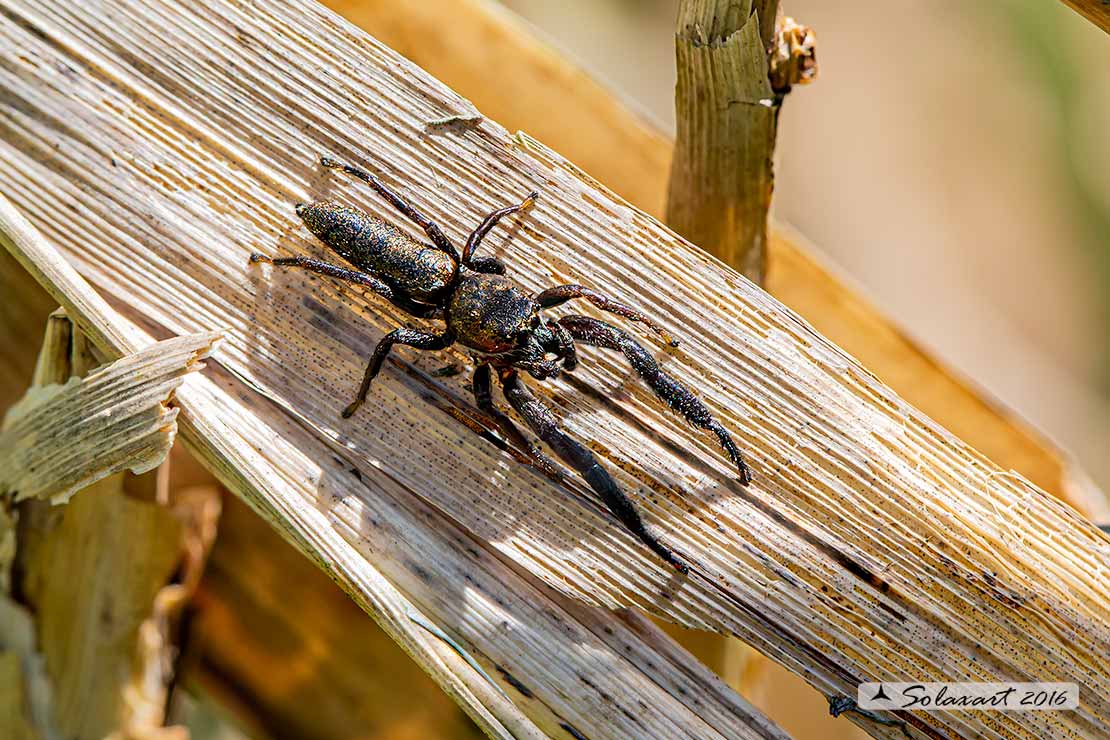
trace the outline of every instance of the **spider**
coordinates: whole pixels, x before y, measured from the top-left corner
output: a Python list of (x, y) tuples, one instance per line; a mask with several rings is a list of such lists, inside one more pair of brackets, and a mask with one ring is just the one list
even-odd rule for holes
[(582, 297), (602, 310), (645, 325), (674, 347), (678, 344), (645, 314), (579, 284), (559, 285), (531, 295), (504, 275), (505, 266), (495, 258), (474, 256), (483, 239), (503, 217), (529, 209), (539, 196), (533, 191), (519, 204), (492, 211), (469, 236), (461, 255), (440, 228), (369, 172), (322, 157), (322, 167), (341, 170), (366, 184), (425, 232), (431, 243), (420, 242), (383, 220), (331, 201), (295, 205), (295, 212), (314, 235), (357, 270), (305, 257), (272, 258), (254, 252), (249, 261), (310, 271), (365, 286), (416, 318), (444, 321), (445, 328), (440, 334), (399, 327), (386, 335), (373, 350), (354, 401), (342, 411), (342, 418), (350, 418), (365, 400), (372, 383), (395, 344), (426, 350), (442, 350), (457, 342), (470, 349), (476, 365), (471, 385), (478, 407), (493, 419), (510, 442), (529, 453), (534, 466), (558, 481), (564, 472), (532, 442), (492, 400), (492, 374), (495, 370), (505, 399), (559, 458), (580, 474), (618, 519), (639, 540), (680, 573), (688, 573), (688, 566), (647, 530), (636, 508), (586, 447), (566, 434), (552, 411), (533, 395), (521, 377), (522, 371), (541, 381), (577, 367), (576, 343), (619, 351), (662, 401), (696, 427), (713, 432), (738, 471), (741, 484), (748, 485), (752, 476), (728, 432), (692, 392), (662, 370), (649, 352), (622, 329), (585, 315), (569, 315), (553, 321), (543, 311)]

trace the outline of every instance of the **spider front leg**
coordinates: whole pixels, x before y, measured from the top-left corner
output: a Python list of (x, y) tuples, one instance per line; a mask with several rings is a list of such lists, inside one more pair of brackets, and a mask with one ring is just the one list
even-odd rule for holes
[(535, 295), (533, 299), (542, 309), (556, 306), (576, 298), (585, 298), (600, 309), (629, 319), (633, 321), (645, 324), (672, 346), (678, 346), (678, 342), (671, 337), (665, 330), (640, 311), (607, 297), (585, 286), (573, 284), (552, 287)]
[(581, 475), (623, 525), (644, 544), (679, 572), (685, 574), (690, 569), (673, 552), (648, 532), (637, 510), (587, 448), (566, 434), (551, 411), (531, 393), (515, 370), (505, 368), (500, 374), (503, 391), (508, 401), (525, 420), (531, 429), (565, 462)]
[(660, 399), (667, 403), (671, 409), (681, 414), (694, 426), (714, 433), (736, 467), (743, 485), (749, 484), (752, 478), (751, 472), (727, 430), (714, 418), (706, 405), (688, 389), (663, 371), (648, 351), (620, 328), (586, 316), (566, 316), (557, 322), (567, 329), (576, 341), (595, 346), (621, 351), (636, 371)]
[(396, 329), (385, 336), (376, 346), (369, 360), (361, 385), (354, 401), (343, 410), (342, 418), (350, 418), (365, 400), (372, 382), (379, 372), (386, 358), (395, 344), (414, 347), (423, 350), (436, 350), (448, 348), (454, 341), (454, 337), (449, 332), (442, 335), (437, 335), (406, 329)]
[(556, 355), (563, 365), (563, 369), (567, 371), (572, 371), (576, 369), (578, 363), (576, 350), (572, 336), (566, 328), (562, 326), (557, 322), (547, 322), (546, 327), (554, 334), (556, 345)]
[[(532, 191), (520, 204), (499, 209), (489, 213), (481, 223), (470, 235), (462, 253), (462, 263), (470, 267), (494, 264), (501, 265), (498, 261), (491, 258), (472, 259), (474, 254), (484, 238), (503, 217), (531, 207), (539, 197), (538, 191)], [(480, 272), (488, 272), (483, 269), (476, 269)], [(496, 274), (503, 274), (503, 268)]]

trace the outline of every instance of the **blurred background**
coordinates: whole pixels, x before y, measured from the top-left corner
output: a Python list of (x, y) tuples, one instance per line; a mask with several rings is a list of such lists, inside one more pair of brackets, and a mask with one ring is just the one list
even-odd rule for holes
[[(784, 12), (816, 30), (820, 76), (814, 84), (789, 94), (780, 121), (773, 217), (794, 226), (896, 322), (943, 361), (989, 391), (1072, 452), (1103, 491), (1110, 490), (1110, 74), (1110, 37), (1061, 3), (1044, 0), (841, 2), (783, 1)], [(674, 132), (674, 28), (677, 0), (504, 0), (504, 5), (531, 22), (542, 36), (580, 63), (672, 136)]]

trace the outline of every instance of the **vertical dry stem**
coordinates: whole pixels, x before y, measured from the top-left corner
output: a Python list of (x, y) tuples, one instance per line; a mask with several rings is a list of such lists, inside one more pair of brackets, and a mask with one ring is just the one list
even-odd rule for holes
[[(794, 79), (788, 75), (782, 78), (778, 90), (772, 87), (772, 58), (779, 58), (774, 37), (778, 0), (736, 3), (725, 0), (686, 0), (679, 5), (676, 40), (677, 83), (676, 90), (677, 137), (669, 187), (666, 219), (669, 225), (688, 239), (710, 251), (757, 283), (762, 283), (766, 270), (768, 216), (773, 186), (773, 159), (778, 116), (783, 94)], [(790, 42), (783, 42), (785, 59), (791, 60)], [(785, 74), (796, 66), (788, 61), (779, 66)], [(787, 38), (798, 35), (795, 29)]]

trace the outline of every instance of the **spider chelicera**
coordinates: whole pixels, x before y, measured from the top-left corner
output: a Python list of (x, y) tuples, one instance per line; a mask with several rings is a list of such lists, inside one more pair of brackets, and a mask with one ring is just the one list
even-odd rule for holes
[(368, 287), (414, 317), (445, 322), (445, 328), (440, 334), (401, 328), (389, 332), (373, 350), (355, 400), (341, 412), (348, 419), (365, 400), (371, 384), (395, 344), (426, 350), (441, 350), (457, 342), (470, 349), (477, 365), (473, 375), (473, 391), (478, 407), (492, 418), (511, 443), (529, 452), (536, 467), (557, 480), (563, 476), (558, 466), (530, 441), (492, 400), (492, 374), (495, 370), (505, 398), (540, 439), (586, 480), (615, 516), (644, 544), (677, 570), (686, 574), (688, 566), (647, 530), (637, 510), (587, 448), (566, 434), (551, 410), (532, 394), (521, 378), (522, 371), (541, 381), (577, 367), (576, 343), (619, 351), (660, 399), (696, 427), (713, 432), (739, 472), (740, 483), (748, 484), (752, 475), (727, 431), (692, 392), (662, 370), (649, 352), (621, 328), (581, 314), (552, 319), (543, 311), (577, 298), (584, 298), (601, 310), (644, 324), (672, 345), (678, 344), (645, 314), (580, 285), (560, 285), (531, 295), (504, 276), (505, 266), (495, 258), (474, 256), (483, 239), (503, 217), (529, 208), (539, 196), (535, 191), (519, 204), (495, 210), (470, 234), (461, 255), (440, 228), (369, 172), (324, 157), (319, 163), (362, 180), (426, 233), (430, 243), (419, 242), (387, 222), (329, 200), (296, 206), (296, 213), (313, 234), (356, 269), (302, 257), (271, 258), (255, 252), (250, 261), (303, 269)]

